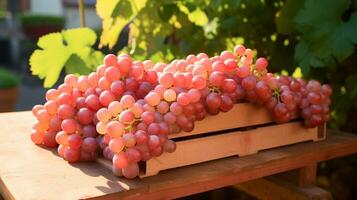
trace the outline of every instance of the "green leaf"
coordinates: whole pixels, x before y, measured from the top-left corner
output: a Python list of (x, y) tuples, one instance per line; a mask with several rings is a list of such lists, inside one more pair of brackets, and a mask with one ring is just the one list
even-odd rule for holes
[[(58, 33), (52, 33), (41, 37), (38, 42), (39, 49), (35, 50), (31, 56), (29, 61), (32, 73), (39, 76), (42, 79), (44, 79), (44, 87), (50, 87), (55, 84), (64, 66), (66, 66), (66, 71), (71, 71), (71, 67), (75, 66), (74, 71), (87, 73), (88, 69), (86, 62), (95, 58), (99, 58), (98, 56), (93, 58), (93, 51), (90, 46), (96, 42), (96, 36), (93, 30), (86, 28), (79, 28), (77, 29), (71, 29)], [(79, 64), (78, 58), (83, 62)], [(73, 56), (78, 57), (77, 61)], [(77, 62), (78, 66), (73, 64)]]
[(185, 5), (183, 3), (179, 3), (178, 6), (180, 10), (188, 16), (188, 18), (190, 21), (198, 26), (203, 26), (207, 24), (208, 22), (208, 18), (205, 12), (198, 7), (193, 11), (191, 12), (189, 8)]
[(302, 7), (304, 4), (304, 0), (287, 0), (284, 4), (284, 5), (280, 11), (278, 11), (275, 21), (277, 28), (278, 33), (286, 34), (290, 34), (295, 31), (295, 24), (293, 20), (295, 16)]
[(342, 15), (346, 12), (352, 12), (348, 10), (351, 2), (350, 0), (341, 0), (337, 1), (333, 0), (306, 0), (305, 7), (298, 13), (294, 19), (297, 25), (297, 28), (302, 34), (303, 39), (308, 43), (311, 48), (312, 53), (321, 58), (327, 58), (330, 56), (334, 56), (338, 61), (342, 61), (352, 54), (354, 50), (354, 46), (357, 42), (356, 36), (357, 32), (357, 12), (352, 13), (350, 19), (346, 22), (342, 20)]
[(207, 24), (208, 22), (208, 18), (204, 11), (203, 12), (200, 8), (196, 8), (196, 10), (188, 14), (188, 17), (190, 21), (199, 26), (203, 26)]
[(65, 70), (67, 74), (85, 75), (88, 75), (91, 71), (91, 69), (87, 67), (85, 62), (78, 56), (76, 54), (72, 54), (68, 60), (67, 61), (65, 65)]
[(115, 1), (107, 0), (98, 0), (96, 6), (96, 10), (98, 14), (102, 19), (102, 33), (100, 39), (100, 43), (99, 47), (107, 46), (111, 48), (115, 45), (118, 39), (119, 35), (125, 26), (133, 20), (146, 5), (147, 0), (113, 0)]

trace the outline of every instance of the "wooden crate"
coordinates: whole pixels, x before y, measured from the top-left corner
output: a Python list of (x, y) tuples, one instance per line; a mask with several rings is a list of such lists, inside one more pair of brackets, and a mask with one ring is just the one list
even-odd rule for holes
[[(235, 156), (244, 156), (254, 154), (261, 150), (273, 148), (306, 141), (317, 141), (325, 139), (325, 126), (307, 129), (302, 125), (302, 121), (295, 116), (295, 119), (288, 123), (282, 124), (275, 124), (272, 120), (270, 113), (265, 108), (247, 103), (236, 104), (229, 112), (219, 114), (215, 116), (207, 116), (204, 120), (196, 122), (194, 130), (188, 133), (182, 132), (168, 136), (175, 141), (177, 145), (176, 151), (172, 153), (164, 153), (160, 156), (149, 160), (143, 163), (141, 171), (140, 177), (152, 176), (157, 174), (162, 170), (185, 166), (226, 157)], [(108, 169), (112, 168), (111, 162), (101, 157), (98, 162)]]

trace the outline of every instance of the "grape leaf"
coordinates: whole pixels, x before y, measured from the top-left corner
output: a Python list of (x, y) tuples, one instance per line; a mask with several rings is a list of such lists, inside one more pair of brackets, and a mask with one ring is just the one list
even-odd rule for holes
[(82, 66), (86, 66), (86, 64), (78, 55), (74, 54), (72, 54), (67, 61), (65, 65), (65, 70), (67, 74), (85, 75), (89, 74), (92, 71), (88, 68)]
[(341, 0), (337, 1), (333, 0), (306, 0), (304, 8), (298, 13), (294, 19), (297, 25), (297, 28), (303, 35), (304, 40), (308, 43), (313, 53), (317, 56), (322, 58), (326, 57), (333, 56), (339, 61), (342, 61), (352, 54), (354, 50), (354, 44), (357, 44), (357, 12), (352, 13), (348, 21), (343, 21), (342, 16), (345, 11), (348, 10), (351, 2), (350, 0)]
[(145, 6), (147, 1), (148, 0), (98, 0), (96, 6), (96, 10), (98, 14), (102, 19), (102, 28), (103, 30), (100, 39), (100, 43), (99, 47), (107, 46), (111, 48), (115, 45), (118, 39), (119, 35), (125, 26), (132, 21)]
[(275, 19), (275, 21), (278, 33), (286, 34), (290, 34), (295, 31), (295, 24), (293, 20), (296, 15), (300, 9), (301, 9), (304, 4), (304, 0), (287, 0), (281, 10), (279, 10)]
[[(92, 60), (102, 58), (97, 54), (99, 53), (92, 50), (91, 47), (96, 41), (96, 36), (93, 30), (86, 28), (79, 28), (75, 29), (71, 29), (58, 33), (52, 33), (41, 37), (37, 43), (40, 48), (34, 51), (29, 60), (32, 73), (39, 76), (42, 79), (44, 79), (44, 87), (50, 87), (54, 85), (58, 78), (64, 66), (66, 66), (66, 71), (71, 71), (70, 67), (76, 67), (72, 71), (83, 72), (88, 72), (93, 67), (89, 64), (87, 67), (87, 63), (96, 63)], [(73, 58), (74, 54), (78, 58)], [(94, 57), (95, 53), (98, 55)], [(78, 61), (79, 58), (81, 62)]]
[(205, 12), (198, 7), (193, 11), (191, 13), (188, 7), (182, 3), (179, 3), (178, 6), (180, 10), (188, 16), (188, 18), (190, 21), (198, 26), (203, 26), (207, 24), (208, 22), (208, 18)]

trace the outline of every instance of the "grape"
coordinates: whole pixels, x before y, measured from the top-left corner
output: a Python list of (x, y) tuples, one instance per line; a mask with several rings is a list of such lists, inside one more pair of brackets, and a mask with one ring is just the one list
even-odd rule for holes
[(123, 167), (122, 172), (123, 176), (129, 179), (132, 179), (139, 175), (139, 168), (138, 164), (134, 163), (132, 163), (130, 164), (124, 168)]
[(192, 80), (193, 87), (196, 89), (200, 90), (206, 87), (207, 84), (206, 79), (201, 76), (197, 75), (199, 76), (194, 76)]
[(108, 107), (108, 110), (112, 116), (117, 116), (121, 111), (122, 113), (123, 107), (120, 102), (116, 101), (114, 101), (110, 103)]
[(218, 109), (221, 105), (222, 100), (221, 100), (220, 96), (216, 93), (209, 93), (206, 99), (206, 103), (208, 107), (208, 108), (213, 109)]
[(44, 139), (45, 133), (40, 131), (34, 130), (32, 130), (31, 135), (31, 140), (36, 144), (42, 144), (42, 143)]
[(55, 139), (58, 144), (66, 146), (68, 145), (68, 134), (66, 133), (67, 132), (61, 131), (57, 133)]
[(58, 102), (57, 102), (53, 100), (51, 100), (47, 101), (44, 105), (44, 106), (48, 114), (53, 115), (55, 115), (57, 112), (59, 106)]
[(74, 102), (74, 100), (71, 94), (67, 93), (63, 93), (59, 95), (58, 99), (58, 103), (61, 105), (65, 104), (70, 105), (72, 105)]
[(237, 76), (241, 78), (243, 78), (247, 77), (250, 73), (250, 67), (243, 65), (245, 66), (240, 66), (242, 67), (237, 68)]
[(100, 95), (99, 99), (101, 104), (105, 106), (109, 106), (110, 103), (116, 100), (116, 98), (114, 94), (109, 90), (104, 90), (106, 91), (103, 91)]
[(227, 51), (223, 51), (220, 55), (220, 58), (223, 60), (232, 59), (236, 59), (236, 56), (231, 52)]
[(43, 122), (49, 122), (51, 118), (51, 116), (47, 111), (43, 109), (44, 110), (41, 110), (37, 112), (37, 116), (36, 116), (38, 120), (38, 121)]
[(137, 144), (146, 144), (148, 140), (148, 136), (146, 132), (141, 130), (137, 130), (139, 131), (136, 131), (134, 135), (135, 135), (136, 140)]
[(105, 56), (104, 59), (104, 64), (107, 66), (115, 66), (117, 63), (117, 57), (113, 54), (109, 54)]
[(128, 57), (122, 57), (118, 59), (117, 64), (118, 67), (122, 75), (126, 75), (129, 71), (132, 63), (131, 59)]
[(147, 129), (148, 133), (148, 134), (152, 135), (156, 135), (159, 134), (160, 130), (160, 127), (158, 123), (152, 123), (150, 124), (149, 124)]
[(96, 125), (96, 130), (99, 134), (103, 134), (107, 133), (107, 123), (103, 122), (98, 122)]
[(136, 143), (136, 139), (134, 134), (132, 133), (127, 133), (122, 136), (124, 143), (126, 147), (133, 147)]
[(75, 149), (79, 149), (82, 143), (82, 140), (80, 136), (76, 134), (72, 134), (68, 136), (68, 144), (70, 148)]
[(147, 125), (151, 124), (154, 120), (154, 113), (150, 111), (146, 111), (142, 113), (141, 117), (144, 123), (148, 124)]
[(119, 121), (123, 124), (127, 125), (131, 123), (135, 118), (135, 115), (129, 110), (126, 110), (122, 111), (119, 115)]
[(231, 98), (227, 95), (222, 95), (221, 97), (221, 101), (220, 110), (224, 112), (226, 112), (232, 109), (234, 105), (234, 104)]
[(161, 99), (159, 94), (156, 92), (152, 92), (148, 93), (145, 97), (145, 101), (151, 106), (155, 106), (159, 104), (160, 103), (160, 99)]
[(119, 69), (116, 67), (112, 67), (115, 65), (111, 65), (113, 66), (106, 68), (105, 73), (105, 75), (106, 79), (112, 82), (120, 79), (121, 78), (121, 74)]
[(54, 89), (51, 89), (47, 91), (46, 94), (46, 99), (47, 101), (52, 100), (57, 101), (59, 94), (60, 94), (58, 90)]
[(64, 93), (71, 94), (72, 90), (72, 88), (64, 84), (61, 84), (58, 88), (59, 93), (62, 94)]
[(228, 93), (232, 93), (236, 90), (237, 86), (236, 82), (232, 79), (225, 79), (223, 82), (223, 83), (222, 87), (224, 91)]
[(65, 105), (60, 105), (57, 112), (59, 117), (62, 119), (66, 119), (74, 117), (75, 113), (75, 112), (74, 108), (68, 105), (64, 104)]
[(141, 159), (141, 155), (140, 151), (136, 148), (128, 148), (125, 152), (127, 159), (129, 163), (136, 163), (140, 161)]
[(123, 108), (131, 108), (133, 106), (135, 102), (135, 98), (130, 95), (124, 95), (120, 100), (120, 102)]
[(85, 77), (81, 76), (78, 80), (77, 87), (81, 92), (85, 92), (90, 86), (90, 84), (87, 78), (88, 77)]
[(70, 133), (75, 133), (77, 129), (77, 121), (73, 119), (66, 119), (62, 121), (61, 126), (62, 130), (66, 132), (67, 133), (72, 134)]
[(255, 63), (256, 68), (257, 70), (261, 70), (265, 69), (268, 65), (268, 61), (264, 58), (261, 57), (257, 59)]
[(165, 72), (163, 73), (159, 76), (159, 83), (167, 88), (171, 87), (174, 83), (174, 81), (175, 81), (173, 76), (172, 73)]
[(78, 161), (80, 157), (80, 153), (78, 149), (66, 148), (64, 151), (64, 159), (68, 161), (69, 162), (74, 162)]
[(151, 150), (155, 149), (155, 148), (159, 147), (160, 143), (160, 138), (156, 135), (149, 135), (148, 141), (148, 145)]
[(59, 145), (56, 142), (56, 136), (57, 132), (53, 131), (50, 131), (46, 132), (43, 138), (43, 143), (45, 146), (51, 148), (56, 147)]
[(102, 108), (98, 110), (96, 114), (98, 120), (102, 122), (107, 122), (111, 119), (112, 115), (107, 108)]
[(225, 67), (225, 71), (227, 72), (231, 72), (233, 71), (238, 67), (236, 61), (233, 59), (228, 59), (224, 61)]
[(124, 81), (117, 80), (113, 82), (112, 82), (110, 86), (110, 89), (113, 94), (117, 96), (119, 96), (123, 94), (125, 90), (125, 86), (123, 82)]
[(94, 114), (90, 109), (86, 108), (81, 108), (77, 113), (77, 118), (80, 123), (84, 125), (86, 125), (90, 124), (93, 120)]
[(272, 96), (271, 91), (271, 90), (268, 86), (264, 81), (260, 81), (256, 84), (255, 88), (255, 92), (260, 100), (263, 102), (264, 102), (268, 101), (271, 97)]
[(245, 50), (246, 50), (244, 46), (242, 45), (238, 45), (234, 47), (234, 55), (239, 56), (245, 55), (244, 54)]
[(32, 114), (36, 117), (38, 112), (41, 110), (45, 109), (46, 108), (42, 105), (35, 105), (32, 109)]
[(165, 101), (170, 102), (175, 101), (176, 99), (176, 92), (172, 89), (168, 89), (164, 92), (163, 96), (165, 100)]
[(254, 89), (256, 84), (256, 81), (255, 76), (254, 78), (251, 74), (250, 76), (248, 76), (242, 79), (242, 83), (241, 84), (243, 89), (248, 90), (252, 90)]
[(177, 97), (177, 103), (181, 105), (181, 106), (185, 106), (189, 104), (190, 102), (190, 95), (184, 92), (182, 93), (180, 93)]
[(100, 89), (107, 90), (111, 88), (111, 83), (112, 85), (111, 81), (110, 81), (105, 77), (101, 77), (98, 82), (98, 85)]
[(96, 111), (101, 108), (101, 106), (100, 101), (98, 96), (94, 95), (90, 95), (87, 97), (86, 98), (85, 102), (89, 109), (90, 108), (92, 110)]
[(224, 73), (223, 72), (215, 71), (214, 72), (210, 74), (209, 79), (210, 84), (214, 86), (218, 87), (222, 86), (225, 79)]
[(83, 133), (83, 137), (85, 138), (90, 137), (96, 137), (97, 135), (96, 129), (94, 125), (86, 125), (85, 126), (84, 125), (82, 129)]
[(164, 151), (170, 153), (174, 152), (176, 149), (176, 144), (175, 142), (171, 140), (167, 140), (164, 145)]
[(157, 107), (158, 112), (162, 114), (164, 114), (168, 112), (169, 110), (169, 104), (165, 101), (161, 101)]
[(175, 115), (180, 115), (183, 111), (183, 109), (181, 105), (176, 102), (175, 102), (171, 104), (170, 107), (170, 111)]
[(110, 150), (115, 153), (119, 153), (124, 149), (125, 145), (125, 144), (122, 138), (114, 138), (110, 140), (109, 145)]
[[(109, 122), (106, 126), (106, 131), (112, 138), (116, 138), (121, 136), (124, 132), (124, 128), (123, 124), (117, 121), (113, 121)], [(98, 129), (97, 130), (99, 133)]]
[(119, 152), (121, 153), (116, 153), (113, 158), (112, 163), (113, 161), (113, 166), (116, 168), (120, 169), (124, 168), (128, 166), (128, 161), (124, 152)]

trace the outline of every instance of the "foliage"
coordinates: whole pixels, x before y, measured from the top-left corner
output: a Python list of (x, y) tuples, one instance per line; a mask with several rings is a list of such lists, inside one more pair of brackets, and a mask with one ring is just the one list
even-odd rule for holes
[(30, 58), (31, 71), (34, 75), (38, 75), (41, 79), (45, 79), (44, 83), (44, 87), (50, 87), (55, 84), (63, 68), (65, 68), (66, 73), (81, 74), (88, 74), (95, 69), (103, 61), (103, 54), (99, 51), (93, 49), (92, 47), (96, 41), (97, 36), (90, 28), (78, 28), (76, 29), (72, 29), (66, 30), (60, 33), (52, 33), (41, 37), (38, 41), (37, 45), (41, 48), (34, 51)]
[[(192, 53), (205, 52), (210, 55), (216, 54), (223, 49), (231, 48), (238, 43), (243, 43), (257, 51), (258, 56), (264, 56), (269, 59), (271, 71), (282, 73), (297, 74), (301, 72), (305, 78), (315, 78), (332, 84), (334, 89), (333, 107), (334, 127), (339, 126), (345, 122), (349, 111), (357, 109), (357, 76), (355, 64), (357, 60), (357, 53), (355, 49), (357, 42), (357, 0), (276, 0), (272, 1), (256, 0), (184, 0), (180, 1), (174, 0), (159, 1), (155, 0), (98, 0), (96, 6), (97, 13), (103, 21), (99, 47), (106, 47), (113, 48), (117, 43), (119, 37), (125, 28), (129, 26), (129, 38), (128, 45), (121, 51), (131, 54), (134, 58), (142, 60), (151, 59), (156, 62), (172, 60), (174, 58), (181, 58)], [(45, 79), (45, 86), (49, 87), (55, 83), (63, 67), (69, 72), (84, 74), (95, 68), (94, 63), (98, 64), (102, 54), (91, 47), (95, 42), (95, 38), (89, 29), (78, 30), (84, 32), (76, 35), (74, 30), (70, 30), (45, 36), (39, 40), (38, 44), (43, 50), (36, 50), (31, 58), (30, 62), (33, 73)], [(73, 40), (77, 37), (82, 39), (79, 41)]]
[(344, 123), (348, 113), (352, 108), (357, 109), (357, 75), (355, 65), (357, 58), (355, 47), (357, 43), (357, 0), (276, 0), (272, 1), (256, 0), (238, 0), (234, 1), (226, 0), (185, 0), (181, 1), (171, 0), (164, 1), (128, 0), (98, 0), (96, 9), (99, 15), (103, 20), (103, 30), (99, 46), (114, 46), (121, 32), (126, 25), (130, 26), (128, 46), (123, 51), (131, 54), (138, 59), (151, 59), (155, 61), (169, 60), (182, 57), (192, 53), (204, 52), (213, 55), (225, 48), (231, 48), (238, 43), (242, 43), (257, 50), (258, 56), (265, 56), (269, 59), (271, 69), (276, 72), (286, 71), (291, 74), (295, 71), (301, 71), (305, 78), (313, 78), (332, 83), (334, 90), (333, 106), (334, 110), (335, 127)]
[(19, 79), (16, 75), (9, 71), (5, 69), (0, 67), (0, 89), (4, 89), (11, 88), (15, 87), (19, 85)]
[(25, 13), (20, 16), (20, 20), (22, 25), (25, 26), (40, 26), (49, 25), (63, 27), (65, 23), (65, 18), (61, 16), (47, 15), (35, 14), (31, 14)]

